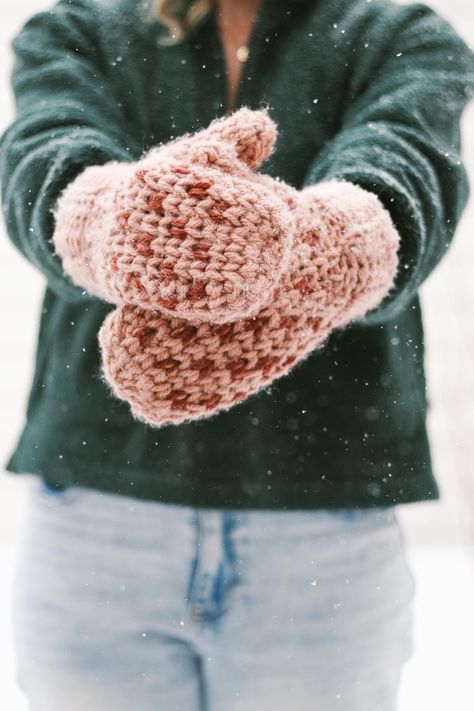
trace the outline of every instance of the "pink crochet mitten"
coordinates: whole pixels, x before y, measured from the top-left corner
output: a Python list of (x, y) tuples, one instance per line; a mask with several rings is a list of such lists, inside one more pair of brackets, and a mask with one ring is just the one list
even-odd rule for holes
[(272, 152), (277, 128), (266, 112), (245, 109), (213, 122), (208, 128), (153, 149), (136, 163), (114, 162), (86, 168), (64, 191), (56, 205), (54, 243), (65, 270), (77, 284), (96, 296), (116, 304), (127, 303), (196, 321), (207, 320), (219, 323), (255, 314), (271, 296), (272, 291), (288, 263), (293, 236), (293, 221), (286, 200), (264, 183), (255, 182), (254, 171)]
[[(104, 375), (116, 396), (129, 402), (135, 417), (155, 426), (206, 417), (239, 403), (285, 374), (324, 342), (332, 330), (345, 325), (379, 304), (391, 287), (397, 270), (399, 237), (388, 212), (376, 196), (349, 182), (329, 181), (290, 194), (298, 227), (298, 231), (289, 266), (272, 295), (272, 301), (258, 312), (258, 316), (224, 324), (193, 323), (131, 306), (123, 306), (108, 316), (99, 333)], [(292, 191), (280, 183), (275, 183), (275, 192)]]

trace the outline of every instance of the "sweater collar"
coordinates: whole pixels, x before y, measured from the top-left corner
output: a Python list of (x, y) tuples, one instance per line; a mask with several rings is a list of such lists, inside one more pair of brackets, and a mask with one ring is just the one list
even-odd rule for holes
[[(290, 23), (293, 9), (301, 8), (307, 6), (316, 5), (320, 0), (262, 0), (256, 16), (254, 26), (254, 30), (263, 24), (267, 30), (271, 30), (282, 24), (287, 19)], [(212, 12), (204, 18), (196, 30), (201, 26), (206, 24), (210, 18), (214, 13)], [(186, 0), (187, 5), (191, 4), (194, 0)]]

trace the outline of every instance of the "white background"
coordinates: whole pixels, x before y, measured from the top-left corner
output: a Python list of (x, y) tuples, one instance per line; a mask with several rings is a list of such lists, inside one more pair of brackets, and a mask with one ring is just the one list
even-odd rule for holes
[[(431, 409), (428, 422), (435, 470), (442, 492), (442, 502), (409, 505), (399, 508), (408, 546), (409, 558), (417, 580), (415, 657), (406, 667), (401, 690), (400, 711), (416, 711), (420, 708), (442, 711), (449, 707), (458, 711), (473, 711), (474, 691), (471, 679), (474, 656), (474, 569), (473, 565), (474, 509), (474, 203), (472, 198), (448, 254), (421, 290), (426, 336), (426, 363)], [(10, 638), (9, 594), (27, 478), (1, 474), (1, 468), (13, 447), (23, 422), (27, 394), (32, 372), (37, 323), (43, 279), (0, 234), (0, 708), (10, 711), (26, 711), (26, 705), (15, 685), (14, 664)], [(17, 0), (0, 5), (0, 132), (10, 122), (13, 110), (8, 80), (11, 58), (8, 48), (10, 39), (25, 19), (51, 4), (40, 0)], [(470, 0), (433, 0), (430, 4), (451, 21), (458, 31), (470, 44), (474, 46), (474, 3)], [(464, 160), (470, 174), (474, 195), (474, 108), (472, 104), (463, 118)]]

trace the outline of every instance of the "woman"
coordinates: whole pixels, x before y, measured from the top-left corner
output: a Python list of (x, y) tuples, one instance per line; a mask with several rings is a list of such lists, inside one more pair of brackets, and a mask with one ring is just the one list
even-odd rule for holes
[[(474, 56), (449, 25), (423, 4), (399, 6), (388, 0), (160, 2), (150, 8), (132, 0), (62, 0), (50, 11), (34, 16), (14, 39), (17, 117), (1, 139), (3, 206), (11, 239), (47, 277), (35, 373), (24, 432), (8, 464), (9, 472), (36, 474), (16, 578), (14, 616), (20, 682), (34, 711), (147, 709), (251, 711), (258, 709), (394, 710), (401, 668), (410, 655), (412, 578), (407, 568), (395, 510), (397, 504), (438, 498), (427, 438), (422, 324), (417, 290), (446, 252), (467, 199), (469, 186), (460, 157), (459, 121), (474, 88)], [(195, 253), (185, 272), (182, 244)], [(266, 359), (251, 359), (271, 342)], [(195, 224), (206, 226), (206, 248)], [(287, 335), (274, 346), (280, 327)]]

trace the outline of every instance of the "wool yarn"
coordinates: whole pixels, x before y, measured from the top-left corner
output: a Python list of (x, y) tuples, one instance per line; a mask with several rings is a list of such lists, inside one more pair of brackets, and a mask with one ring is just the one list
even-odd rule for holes
[(327, 340), (329, 334), (377, 306), (392, 287), (398, 266), (399, 236), (388, 213), (376, 195), (350, 182), (333, 180), (299, 190), (254, 170), (273, 152), (277, 128), (266, 112), (241, 109), (194, 134), (153, 149), (135, 163), (111, 163), (87, 168), (63, 191), (56, 208), (53, 241), (66, 271), (78, 285), (119, 307), (108, 315), (99, 333), (104, 378), (115, 396), (128, 402), (135, 417), (155, 427), (211, 416), (242, 402), (294, 368)]
[(215, 120), (208, 128), (153, 149), (135, 163), (112, 162), (87, 168), (64, 190), (56, 205), (53, 241), (65, 271), (74, 282), (92, 294), (115, 304), (127, 303), (194, 321), (226, 322), (255, 314), (270, 297), (274, 286), (288, 265), (293, 238), (293, 221), (285, 194), (274, 191), (265, 181), (256, 181), (254, 170), (271, 154), (276, 138), (276, 126), (265, 111), (254, 111), (244, 108), (227, 117)]
[(287, 270), (272, 291), (270, 302), (262, 307), (255, 316), (224, 323), (193, 322), (126, 304), (107, 316), (99, 334), (104, 376), (116, 396), (129, 402), (135, 417), (155, 427), (207, 417), (234, 406), (286, 374), (322, 345), (334, 329), (343, 327), (379, 304), (392, 287), (397, 270), (399, 237), (388, 212), (375, 195), (347, 181), (330, 181), (296, 191), (266, 176), (255, 176), (255, 182), (262, 182), (287, 199), (296, 235)]

